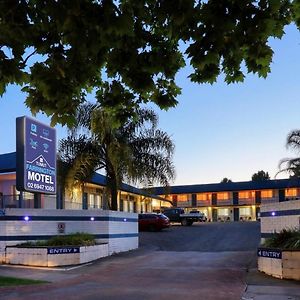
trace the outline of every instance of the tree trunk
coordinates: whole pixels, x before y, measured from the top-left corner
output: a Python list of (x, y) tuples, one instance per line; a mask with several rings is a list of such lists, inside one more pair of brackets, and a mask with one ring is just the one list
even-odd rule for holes
[(116, 178), (110, 178), (110, 183), (111, 199), (111, 210), (116, 211), (118, 210), (118, 193), (117, 182)]

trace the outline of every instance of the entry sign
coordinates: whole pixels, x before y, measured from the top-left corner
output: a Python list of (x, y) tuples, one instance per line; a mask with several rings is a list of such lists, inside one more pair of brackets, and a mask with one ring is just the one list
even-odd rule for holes
[(56, 194), (56, 130), (53, 128), (39, 122), (34, 119), (23, 116), (18, 118), (17, 119), (16, 127), (17, 160), (17, 189), (20, 191), (25, 191), (52, 194)]
[(47, 249), (47, 254), (53, 254), (51, 255), (58, 254), (67, 254), (80, 253), (80, 247), (52, 247)]
[(258, 256), (261, 257), (267, 257), (277, 259), (281, 259), (282, 257), (282, 251), (278, 249), (262, 248), (258, 248), (257, 253)]

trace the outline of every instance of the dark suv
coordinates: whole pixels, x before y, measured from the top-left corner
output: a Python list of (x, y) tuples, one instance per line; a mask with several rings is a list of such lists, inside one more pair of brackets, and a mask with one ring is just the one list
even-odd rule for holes
[(162, 214), (148, 213), (141, 213), (138, 218), (139, 228), (140, 231), (146, 230), (153, 231), (159, 231), (163, 229), (163, 228), (167, 228), (170, 227), (170, 223), (169, 218)]

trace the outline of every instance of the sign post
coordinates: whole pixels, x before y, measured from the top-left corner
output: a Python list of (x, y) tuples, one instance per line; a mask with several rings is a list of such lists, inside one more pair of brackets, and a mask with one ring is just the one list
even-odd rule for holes
[(17, 174), (16, 179), (17, 189), (20, 191), (26, 191), (35, 193), (56, 194), (56, 130), (31, 118), (30, 118), (24, 116), (17, 118), (16, 128), (17, 159)]

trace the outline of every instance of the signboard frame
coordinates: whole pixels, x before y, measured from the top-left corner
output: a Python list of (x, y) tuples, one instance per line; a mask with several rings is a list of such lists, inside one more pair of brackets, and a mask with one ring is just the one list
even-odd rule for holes
[(56, 130), (51, 127), (32, 118), (31, 118), (25, 116), (16, 118), (16, 147), (17, 151), (16, 160), (16, 190), (36, 193), (51, 194), (56, 194)]

